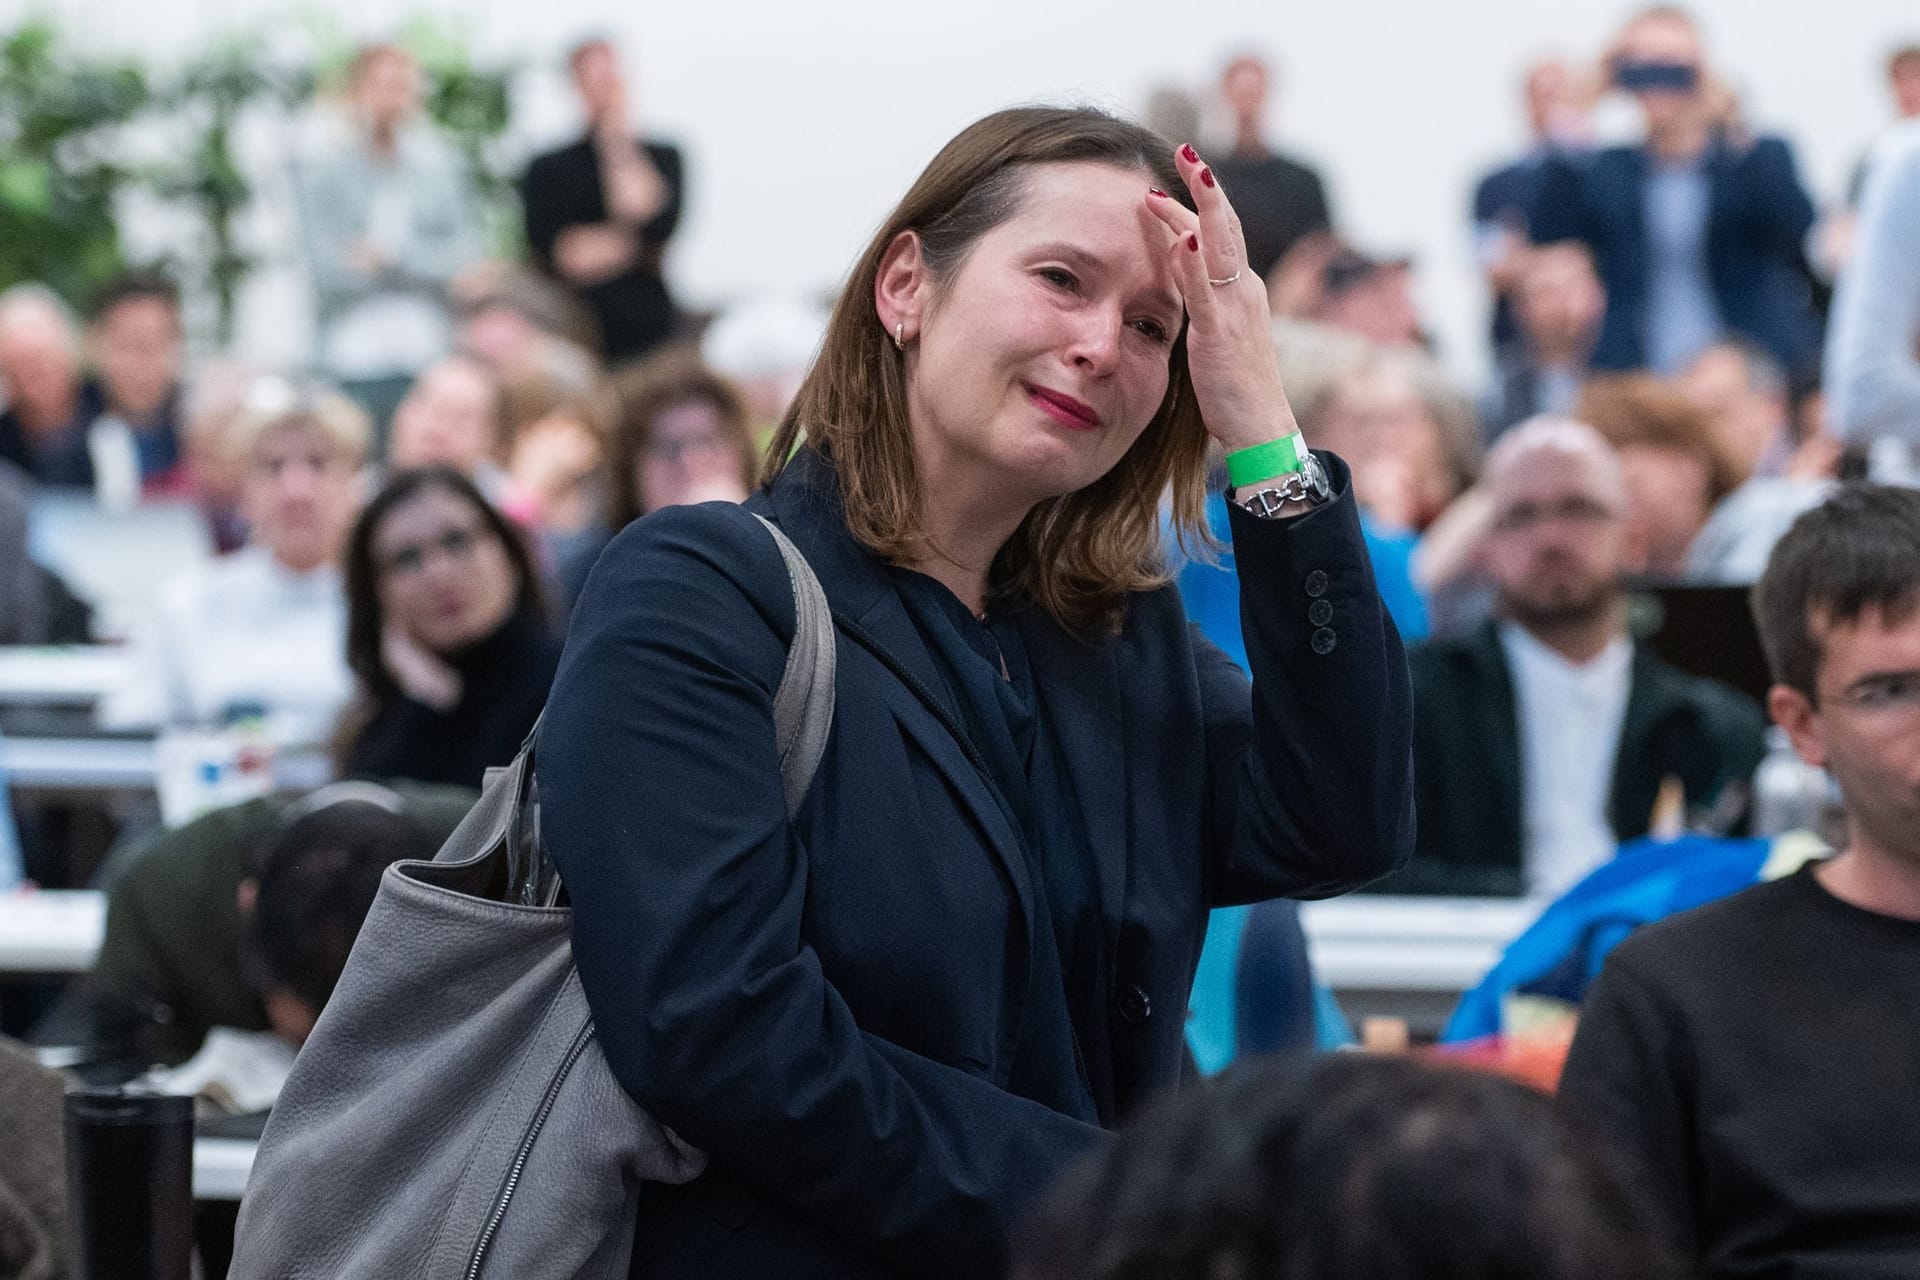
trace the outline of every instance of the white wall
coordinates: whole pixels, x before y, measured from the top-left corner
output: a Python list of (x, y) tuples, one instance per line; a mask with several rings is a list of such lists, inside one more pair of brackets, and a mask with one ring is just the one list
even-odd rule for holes
[[(691, 178), (688, 216), (669, 265), (682, 296), (705, 305), (763, 288), (806, 289), (831, 286), (877, 221), (935, 149), (970, 118), (1017, 101), (1072, 99), (1134, 110), (1158, 83), (1207, 88), (1224, 53), (1248, 46), (1276, 56), (1284, 73), (1277, 134), (1324, 169), (1341, 223), (1363, 245), (1418, 254), (1424, 304), (1450, 361), (1465, 374), (1480, 367), (1481, 299), (1468, 256), (1464, 209), (1474, 175), (1521, 141), (1515, 81), (1522, 63), (1545, 50), (1590, 56), (1630, 7), (1613, 0), (1484, 0), (1475, 6), (1400, 0), (1310, 6), (1294, 0), (1192, 0), (1171, 4), (1131, 0), (858, 0), (611, 4), (600, 0), (333, 0), (326, 10), (355, 33), (372, 34), (423, 10), (455, 17), (480, 51), (537, 59), (546, 69), (528, 77), (522, 104), (526, 144), (551, 142), (570, 130), (569, 107), (557, 66), (560, 52), (583, 31), (605, 31), (623, 42), (648, 124), (688, 148)], [(1879, 70), (1888, 47), (1920, 36), (1920, 7), (1911, 0), (1699, 0), (1711, 47), (1760, 126), (1790, 132), (1817, 195), (1829, 200), (1887, 109)], [(59, 18), (98, 47), (176, 50), (247, 20), (286, 21), (286, 0), (57, 0)], [(265, 354), (289, 345), (298, 307), (288, 306), (283, 283), (251, 294), (247, 340)], [(17, 0), (0, 0), (0, 25), (23, 10)]]

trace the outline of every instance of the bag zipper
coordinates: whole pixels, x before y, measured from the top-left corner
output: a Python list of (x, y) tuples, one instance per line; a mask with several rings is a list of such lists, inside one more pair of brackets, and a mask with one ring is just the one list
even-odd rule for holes
[(476, 1280), (523, 1174), (532, 1146), (556, 1102), (558, 1093), (578, 1059), (592, 1041), (595, 1029), (590, 1019), (578, 1034), (546, 1090), (540, 1105), (523, 1136), (497, 1198), (479, 1237), (465, 1273), (466, 1280)]

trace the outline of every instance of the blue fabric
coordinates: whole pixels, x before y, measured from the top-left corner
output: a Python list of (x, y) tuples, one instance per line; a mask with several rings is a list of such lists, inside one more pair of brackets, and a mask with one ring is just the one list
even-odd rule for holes
[(1484, 981), (1463, 996), (1439, 1038), (1444, 1042), (1468, 1040), (1500, 1032), (1502, 1003), (1510, 992), (1524, 992), (1580, 1003), (1611, 949), (1636, 928), (1749, 887), (1757, 881), (1770, 853), (1770, 840), (1691, 836), (1671, 841), (1637, 840), (1624, 845), (1614, 859), (1598, 868), (1552, 905), (1510, 946)]
[[(1296, 901), (1277, 899), (1257, 904), (1216, 909), (1210, 915), (1208, 931), (1190, 997), (1186, 1042), (1202, 1075), (1214, 1075), (1242, 1056), (1297, 1052), (1344, 1043), (1345, 1022), (1331, 996), (1315, 983)], [(1328, 1044), (1326, 1010), (1333, 1009), (1333, 1043)]]
[(24, 877), (24, 866), (12, 809), (10, 787), (4, 770), (0, 770), (0, 891), (5, 891), (18, 886)]
[(1645, 338), (1649, 368), (1662, 375), (1676, 374), (1721, 336), (1723, 326), (1707, 269), (1706, 242), (1712, 195), (1707, 175), (1700, 166), (1655, 166), (1649, 171), (1643, 190), (1650, 266)]
[[(1783, 139), (1764, 136), (1743, 147), (1716, 142), (1702, 159), (1710, 191), (1705, 250), (1714, 299), (1726, 328), (1760, 345), (1789, 370), (1807, 368), (1817, 358), (1819, 334), (1803, 259), (1803, 241), (1815, 218), (1813, 204), (1798, 176), (1793, 152)], [(1588, 245), (1607, 295), (1607, 308), (1592, 363), (1598, 369), (1635, 369), (1647, 367), (1646, 324), (1656, 263), (1649, 241), (1643, 190), (1650, 160), (1642, 147), (1613, 147), (1589, 155), (1553, 157), (1530, 209), (1529, 234), (1536, 244), (1573, 240)]]
[[(1223, 492), (1208, 495), (1207, 516), (1210, 532), (1225, 545), (1216, 564), (1188, 560), (1177, 574), (1177, 584), (1188, 615), (1211, 642), (1245, 671), (1249, 668), (1241, 628), (1239, 580), (1230, 541), (1228, 503)], [(1361, 518), (1362, 533), (1380, 597), (1403, 639), (1410, 642), (1426, 638), (1429, 629), (1425, 602), (1412, 583), (1410, 561), (1418, 540), (1411, 535), (1381, 533), (1363, 511)]]

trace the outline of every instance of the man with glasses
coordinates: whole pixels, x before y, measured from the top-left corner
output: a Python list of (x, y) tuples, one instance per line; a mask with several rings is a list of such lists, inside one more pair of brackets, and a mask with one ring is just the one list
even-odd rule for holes
[(1535, 418), (1504, 434), (1488, 457), (1483, 485), (1491, 517), (1478, 554), (1496, 591), (1496, 617), (1476, 631), (1416, 648), (1409, 655), (1415, 703), (1417, 850), (1408, 867), (1374, 886), (1383, 892), (1558, 896), (1614, 854), (1619, 842), (1647, 834), (1658, 798), (1677, 789), (1683, 810), (1735, 820), (1742, 805), (1729, 787), (1747, 782), (1764, 751), (1760, 710), (1731, 688), (1672, 669), (1629, 637), (1622, 571), (1631, 558), (1627, 482), (1616, 454), (1591, 427), (1565, 419)]
[(1586, 1003), (1561, 1086), (1562, 1097), (1641, 1159), (1655, 1191), (1690, 1238), (1705, 1277), (1784, 1276), (1863, 1279), (1920, 1276), (1920, 910), (1920, 491), (1864, 485), (1845, 488), (1799, 520), (1775, 550), (1752, 602), (1773, 678), (1768, 707), (1804, 761), (1828, 770), (1844, 799), (1851, 830), (1843, 850), (1782, 877), (1647, 928), (1614, 950)]

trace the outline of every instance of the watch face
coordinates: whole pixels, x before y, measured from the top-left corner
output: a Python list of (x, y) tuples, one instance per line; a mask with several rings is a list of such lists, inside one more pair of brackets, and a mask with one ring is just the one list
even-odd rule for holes
[(1331, 482), (1325, 467), (1317, 456), (1310, 449), (1304, 457), (1303, 476), (1308, 494), (1317, 501), (1324, 501), (1331, 497)]

